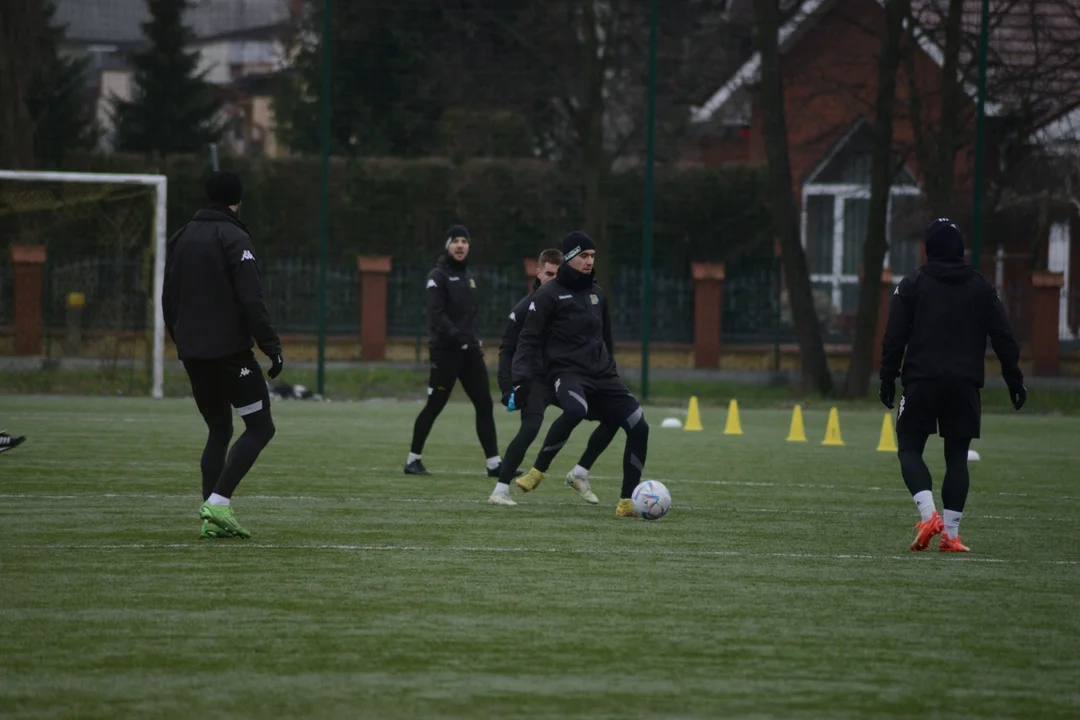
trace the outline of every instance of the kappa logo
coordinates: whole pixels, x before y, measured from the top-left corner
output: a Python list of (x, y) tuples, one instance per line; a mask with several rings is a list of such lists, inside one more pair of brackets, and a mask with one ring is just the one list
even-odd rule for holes
[(554, 385), (554, 389), (557, 395), (561, 384), (561, 378), (557, 378)]
[(516, 313), (512, 312), (511, 312), (509, 316), (509, 319), (512, 321), (516, 321)]
[(528, 311), (536, 311), (536, 307), (534, 302), (530, 302), (528, 309)]
[(899, 294), (899, 286), (897, 286), (893, 294), (898, 296)]
[(437, 286), (437, 282), (433, 279), (428, 279), (426, 287), (427, 289), (436, 288)]
[(590, 300), (593, 305), (597, 305), (599, 301), (597, 295), (595, 294), (590, 294)]
[(242, 367), (238, 376), (242, 378), (247, 376), (251, 374), (250, 368), (246, 367)]
[(241, 262), (248, 260), (254, 261), (255, 259), (251, 251), (247, 250), (244, 250), (241, 258)]
[(897, 420), (899, 420), (903, 413), (905, 408), (906, 402), (906, 396), (902, 396), (899, 403), (897, 415)]

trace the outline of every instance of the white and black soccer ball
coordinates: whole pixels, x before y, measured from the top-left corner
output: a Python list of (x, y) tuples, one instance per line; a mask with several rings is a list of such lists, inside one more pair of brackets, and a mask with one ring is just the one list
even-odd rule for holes
[(631, 497), (634, 511), (647, 520), (655, 520), (664, 517), (670, 508), (671, 502), (671, 494), (664, 484), (655, 480), (646, 480), (638, 485), (634, 490)]

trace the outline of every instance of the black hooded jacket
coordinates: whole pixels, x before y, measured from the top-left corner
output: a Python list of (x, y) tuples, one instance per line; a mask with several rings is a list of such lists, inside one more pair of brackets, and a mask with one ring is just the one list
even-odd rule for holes
[(919, 380), (939, 380), (949, 382), (968, 382), (979, 388), (984, 385), (984, 367), (987, 337), (1000, 361), (1004, 380), (1011, 389), (1022, 386), (1023, 376), (1019, 366), (1019, 347), (1013, 336), (1005, 310), (992, 284), (962, 258), (963, 247), (928, 248), (928, 261), (900, 282), (892, 297), (884, 340), (880, 377), (884, 380), (901, 375), (904, 386)]
[(477, 309), (475, 297), (476, 284), (465, 263), (456, 261), (446, 253), (439, 257), (434, 269), (427, 276), (426, 288), (427, 295), (426, 305), (429, 328), (429, 346), (433, 349), (461, 349), (466, 346), (479, 346), (476, 327)]
[(282, 351), (279, 336), (271, 323), (263, 297), (259, 268), (248, 229), (227, 206), (211, 205), (198, 211), (193, 220), (171, 237), (167, 243), (162, 303), (166, 329), (176, 345), (179, 359), (221, 359), (252, 349), (253, 340), (268, 357), (277, 357)]
[(519, 334), (511, 371), (514, 386), (534, 379), (546, 380), (560, 373), (570, 373), (592, 378), (612, 377), (618, 374), (614, 358), (608, 303), (602, 290), (594, 280), (594, 274), (585, 275), (565, 263), (559, 267), (556, 278), (536, 290), (529, 301), (523, 326)]
[(497, 376), (500, 392), (505, 395), (512, 391), (512, 362), (518, 343), (518, 339), (525, 322), (529, 304), (536, 290), (541, 286), (537, 278), (533, 283), (533, 291), (517, 302), (509, 314), (508, 321), (501, 338)]

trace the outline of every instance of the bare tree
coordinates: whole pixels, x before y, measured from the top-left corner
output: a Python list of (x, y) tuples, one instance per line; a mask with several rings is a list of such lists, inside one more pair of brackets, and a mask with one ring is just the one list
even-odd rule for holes
[(815, 390), (824, 395), (831, 393), (833, 386), (828, 366), (820, 326), (815, 312), (806, 256), (801, 243), (798, 216), (794, 195), (788, 143), (784, 91), (780, 69), (778, 40), (780, 21), (779, 0), (760, 0), (755, 5), (761, 66), (761, 92), (764, 142), (766, 147), (768, 186), (776, 229), (781, 246), (782, 260), (795, 329), (799, 344), (803, 387), (805, 391)]
[(855, 326), (855, 335), (845, 387), (845, 396), (862, 397), (866, 395), (875, 358), (872, 357), (880, 303), (881, 276), (885, 258), (890, 188), (897, 169), (893, 154), (894, 124), (898, 72), (906, 20), (910, 13), (910, 0), (889, 0), (885, 6), (885, 26), (878, 64), (878, 81), (871, 165), (871, 182), (867, 229), (863, 255), (864, 276), (861, 284)]
[(42, 59), (39, 52), (39, 40), (47, 32), (44, 0), (4, 0), (0, 5), (0, 103), (0, 166), (27, 169), (34, 167), (34, 122), (27, 101), (31, 91), (31, 82), (38, 64)]

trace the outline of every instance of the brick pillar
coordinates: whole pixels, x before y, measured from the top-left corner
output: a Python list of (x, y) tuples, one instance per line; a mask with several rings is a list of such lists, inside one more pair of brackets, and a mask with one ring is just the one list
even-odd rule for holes
[(721, 338), (723, 283), (725, 277), (725, 265), (700, 262), (692, 262), (691, 267), (694, 284), (694, 362), (696, 368), (716, 368), (719, 363)]
[(1060, 296), (1064, 281), (1064, 273), (1042, 270), (1034, 270), (1031, 277), (1032, 287), (1031, 320), (1031, 341), (1033, 361), (1033, 375), (1040, 376), (1058, 374), (1060, 345), (1059, 330)]
[(43, 271), (46, 258), (46, 248), (41, 245), (12, 245), (11, 250), (14, 267), (14, 308), (15, 354), (20, 355), (40, 355), (42, 351), (43, 317)]
[(388, 277), (391, 267), (391, 256), (358, 256), (357, 261), (360, 274), (360, 339), (362, 360), (385, 360), (387, 337), (387, 293)]
[(536, 257), (524, 258), (524, 267), (526, 279), (526, 294), (533, 292), (533, 286), (538, 268), (539, 262)]

